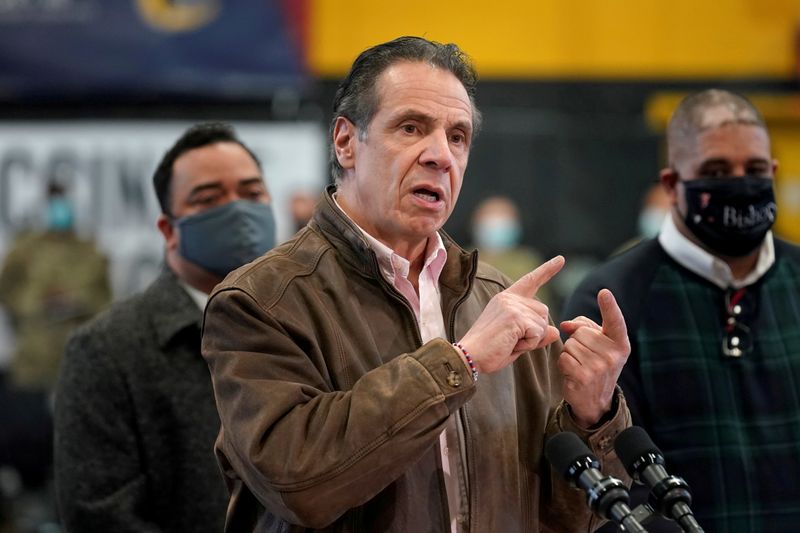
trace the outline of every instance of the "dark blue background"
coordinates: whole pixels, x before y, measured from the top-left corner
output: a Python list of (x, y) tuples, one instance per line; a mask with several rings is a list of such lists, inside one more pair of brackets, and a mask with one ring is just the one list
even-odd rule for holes
[(17, 100), (128, 96), (187, 96), (223, 98), (262, 97), (276, 88), (298, 88), (306, 81), (303, 57), (293, 33), (294, 24), (282, 10), (282, 0), (223, 0), (216, 19), (195, 31), (172, 33), (149, 26), (139, 14), (135, 0), (72, 0), (63, 2), (67, 7), (60, 9), (47, 9), (42, 1), (29, 0), (25, 8), (0, 10), (0, 98)]

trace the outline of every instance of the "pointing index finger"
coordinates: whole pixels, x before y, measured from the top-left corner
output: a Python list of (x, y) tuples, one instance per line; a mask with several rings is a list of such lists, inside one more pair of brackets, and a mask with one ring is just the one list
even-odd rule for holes
[(565, 263), (564, 257), (559, 255), (542, 264), (534, 270), (523, 276), (516, 282), (507, 289), (508, 292), (525, 297), (531, 298), (534, 297), (539, 289), (561, 270)]

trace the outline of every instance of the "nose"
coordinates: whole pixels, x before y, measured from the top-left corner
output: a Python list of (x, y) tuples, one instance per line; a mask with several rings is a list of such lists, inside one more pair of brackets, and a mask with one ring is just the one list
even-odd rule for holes
[(437, 128), (429, 133), (425, 139), (425, 145), (420, 156), (420, 164), (432, 169), (443, 171), (449, 170), (453, 163), (453, 156), (447, 136), (447, 132), (442, 129)]
[(733, 167), (732, 172), (733, 170), (733, 176), (742, 177), (753, 173), (748, 171), (747, 167), (743, 164), (738, 164)]

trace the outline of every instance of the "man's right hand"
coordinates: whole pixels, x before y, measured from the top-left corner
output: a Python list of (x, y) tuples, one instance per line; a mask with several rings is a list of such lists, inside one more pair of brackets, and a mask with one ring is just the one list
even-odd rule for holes
[(561, 270), (565, 262), (563, 256), (557, 256), (522, 277), (506, 290), (494, 296), (469, 330), (459, 342), (470, 354), (479, 373), (493, 373), (513, 363), (519, 355), (527, 351), (545, 346), (559, 338), (559, 330), (549, 323), (549, 311), (547, 306), (534, 298), (539, 289)]

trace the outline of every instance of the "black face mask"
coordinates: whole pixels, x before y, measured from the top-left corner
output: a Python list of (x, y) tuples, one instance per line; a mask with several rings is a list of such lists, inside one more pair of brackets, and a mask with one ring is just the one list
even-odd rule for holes
[(708, 178), (683, 181), (686, 202), (688, 208), (684, 221), (691, 232), (711, 250), (728, 257), (738, 257), (746, 255), (758, 247), (775, 221), (777, 207), (775, 202), (772, 179), (754, 176), (736, 177)]

